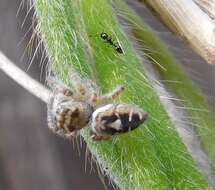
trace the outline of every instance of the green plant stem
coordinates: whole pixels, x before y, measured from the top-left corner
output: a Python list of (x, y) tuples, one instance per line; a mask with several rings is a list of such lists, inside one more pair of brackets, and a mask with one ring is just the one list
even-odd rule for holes
[[(119, 136), (110, 141), (98, 142), (94, 142), (89, 136), (88, 130), (83, 130), (82, 134), (90, 150), (96, 158), (100, 165), (121, 189), (181, 189), (209, 189), (208, 184), (182, 142), (154, 90), (146, 76), (143, 65), (137, 57), (132, 47), (123, 33), (120, 29), (115, 14), (111, 5), (112, 1), (104, 0), (87, 0), (83, 1), (73, 0), (37, 0), (35, 5), (39, 20), (40, 27), (42, 35), (47, 45), (47, 49), (52, 62), (52, 68), (55, 72), (57, 76), (65, 82), (69, 83), (68, 71), (72, 67), (76, 68), (81, 74), (97, 81), (97, 84), (101, 87), (103, 94), (119, 84), (124, 84), (126, 87), (126, 91), (118, 101), (133, 103), (139, 105), (148, 112), (149, 116), (147, 125), (143, 125), (136, 130), (125, 135)], [(105, 32), (112, 37), (115, 41), (119, 40), (125, 52), (125, 55), (117, 54), (113, 47), (103, 41), (100, 37), (100, 32)]]

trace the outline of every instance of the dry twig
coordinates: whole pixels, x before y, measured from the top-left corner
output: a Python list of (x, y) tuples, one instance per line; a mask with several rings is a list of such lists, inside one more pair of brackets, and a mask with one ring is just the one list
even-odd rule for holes
[[(146, 2), (160, 15), (162, 19), (174, 32), (178, 32), (182, 36), (190, 43), (194, 50), (204, 58), (207, 62), (211, 64), (215, 64), (215, 25), (213, 19), (208, 15), (214, 7), (215, 1), (197, 0), (192, 1), (182, 0), (153, 0), (155, 1), (147, 0), (143, 0)], [(208, 14), (201, 9), (198, 4), (205, 8)], [(213, 16), (215, 14), (213, 11)], [(197, 3), (194, 2), (199, 2)]]

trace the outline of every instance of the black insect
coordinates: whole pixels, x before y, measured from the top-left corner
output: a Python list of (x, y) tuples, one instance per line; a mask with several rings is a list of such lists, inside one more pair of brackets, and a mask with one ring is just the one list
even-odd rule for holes
[(122, 48), (118, 42), (114, 42), (110, 36), (108, 36), (108, 34), (104, 32), (103, 31), (100, 35), (100, 37), (108, 43), (113, 46), (116, 51), (121, 54), (124, 54), (124, 52)]

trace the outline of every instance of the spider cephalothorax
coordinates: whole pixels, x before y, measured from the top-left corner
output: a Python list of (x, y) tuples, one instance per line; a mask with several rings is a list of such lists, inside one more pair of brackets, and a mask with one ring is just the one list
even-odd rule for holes
[(92, 81), (81, 78), (73, 69), (70, 74), (71, 78), (71, 85), (73, 88), (73, 90), (61, 83), (52, 80), (53, 94), (48, 105), (48, 126), (56, 133), (62, 136), (68, 137), (77, 135), (78, 131), (86, 126), (90, 127), (91, 132), (93, 140), (103, 140), (108, 139), (112, 136), (116, 134), (123, 133), (130, 131), (136, 128), (146, 120), (146, 113), (141, 109), (136, 106), (127, 104), (106, 104), (118, 96), (123, 92), (124, 88), (123, 86), (119, 86), (109, 93), (104, 95), (100, 95), (98, 88)]

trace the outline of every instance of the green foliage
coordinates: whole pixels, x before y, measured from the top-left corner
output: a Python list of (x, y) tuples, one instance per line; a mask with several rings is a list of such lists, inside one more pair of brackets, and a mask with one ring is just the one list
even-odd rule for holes
[(165, 46), (155, 35), (150, 28), (143, 23), (138, 17), (131, 13), (126, 6), (119, 1), (118, 7), (123, 11), (127, 12), (124, 17), (128, 22), (134, 35), (142, 45), (142, 50), (146, 55), (147, 58), (152, 62), (155, 69), (159, 72), (161, 80), (168, 81), (166, 85), (177, 97), (183, 101), (183, 105), (189, 115), (194, 128), (196, 129), (198, 133), (204, 149), (206, 150), (211, 160), (212, 165), (215, 167), (215, 127), (215, 121), (214, 112), (211, 111), (205, 98), (200, 92), (183, 69), (177, 62), (173, 55), (169, 52)]
[[(121, 189), (144, 189), (148, 190), (153, 189), (209, 189), (208, 184), (182, 142), (154, 90), (145, 74), (145, 70), (143, 65), (136, 55), (132, 46), (120, 28), (111, 4), (112, 2), (108, 0), (84, 0), (80, 1), (76, 0), (36, 0), (35, 7), (38, 15), (41, 34), (45, 41), (52, 65), (52, 68), (60, 79), (69, 84), (68, 70), (73, 67), (84, 76), (95, 80), (101, 88), (103, 93), (108, 91), (120, 83), (126, 85), (126, 91), (117, 102), (121, 101), (136, 104), (148, 112), (149, 116), (147, 124), (140, 127), (136, 130), (127, 134), (119, 136), (110, 141), (100, 142), (95, 142), (90, 139), (88, 129), (83, 130), (82, 134), (89, 148), (94, 155), (101, 166)], [(126, 55), (121, 55), (116, 52), (113, 47), (103, 41), (100, 37), (100, 32), (105, 32), (109, 35), (116, 41), (120, 41)]]

